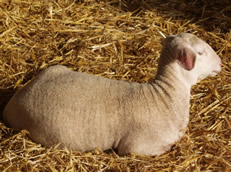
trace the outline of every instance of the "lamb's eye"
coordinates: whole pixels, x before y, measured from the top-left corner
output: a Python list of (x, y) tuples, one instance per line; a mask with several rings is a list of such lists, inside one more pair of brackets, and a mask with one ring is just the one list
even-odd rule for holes
[(200, 51), (196, 53), (200, 54), (198, 55), (203, 55), (203, 52)]

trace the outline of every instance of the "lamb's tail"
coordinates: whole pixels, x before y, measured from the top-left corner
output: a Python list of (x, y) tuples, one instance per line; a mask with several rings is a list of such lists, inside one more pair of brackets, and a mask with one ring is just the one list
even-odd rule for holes
[(3, 114), (5, 107), (13, 95), (15, 91), (13, 88), (9, 88), (11, 89), (0, 89), (0, 120), (4, 122), (6, 122), (3, 116)]

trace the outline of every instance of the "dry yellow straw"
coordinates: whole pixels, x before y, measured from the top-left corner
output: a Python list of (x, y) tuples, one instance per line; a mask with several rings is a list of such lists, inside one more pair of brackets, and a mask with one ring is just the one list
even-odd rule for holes
[(223, 70), (217, 77), (205, 79), (192, 88), (190, 116), (190, 123), (184, 137), (174, 145), (172, 149), (163, 155), (156, 157), (143, 156), (135, 154), (123, 157), (118, 156), (114, 151), (104, 152), (97, 150), (84, 153), (65, 149), (60, 151), (57, 147), (51, 148), (45, 148), (29, 139), (27, 131), (16, 131), (6, 127), (4, 123), (0, 123), (0, 171), (119, 171), (226, 171), (231, 171), (231, 41), (231, 12), (231, 5), (229, 0), (214, 1), (206, 0), (202, 1), (170, 0), (165, 1), (157, 0), (118, 0), (108, 1), (84, 0), (80, 1), (72, 0), (46, 0), (42, 1), (36, 0), (0, 0), (0, 104), (1, 112), (13, 93), (27, 83), (40, 71), (49, 66), (57, 64), (63, 64), (74, 70), (102, 76), (114, 79), (127, 80), (139, 82), (147, 82), (155, 76), (157, 64), (161, 49), (161, 43), (167, 35), (183, 32), (191, 32), (208, 42), (217, 52), (223, 61)]

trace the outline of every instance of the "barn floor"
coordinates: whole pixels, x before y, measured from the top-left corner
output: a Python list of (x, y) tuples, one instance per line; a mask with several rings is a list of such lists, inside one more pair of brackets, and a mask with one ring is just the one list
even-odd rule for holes
[(173, 146), (171, 150), (160, 156), (145, 156), (133, 154), (128, 156), (119, 156), (112, 151), (104, 152), (97, 150), (85, 153), (67, 150), (62, 150), (55, 148), (46, 148), (30, 140), (27, 131), (17, 131), (7, 127), (4, 123), (0, 121), (0, 171), (119, 171), (180, 171), (184, 172), (199, 171), (231, 171), (231, 21), (231, 5), (229, 0), (138, 0), (84, 0), (80, 1), (74, 0), (0, 0), (0, 113), (2, 114), (5, 105), (16, 90), (22, 87), (40, 71), (52, 65), (63, 64), (74, 70), (93, 74), (115, 79), (139, 82), (147, 82), (155, 76), (163, 36), (185, 32), (193, 33), (209, 43), (220, 56), (223, 63), (223, 70), (218, 76), (205, 79), (193, 87), (191, 99), (190, 120), (185, 136)]

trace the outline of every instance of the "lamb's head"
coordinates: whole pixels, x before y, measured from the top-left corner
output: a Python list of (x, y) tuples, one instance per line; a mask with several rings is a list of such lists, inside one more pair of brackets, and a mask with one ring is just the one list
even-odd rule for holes
[(188, 33), (181, 33), (181, 34), (169, 36), (164, 42), (163, 50), (161, 55), (160, 60), (159, 68), (164, 68), (169, 65), (178, 66), (178, 70), (186, 77), (191, 78), (192, 84), (196, 84), (197, 80), (203, 79), (208, 76), (214, 76), (221, 71), (221, 60), (212, 48), (205, 42), (196, 36), (192, 34)]

